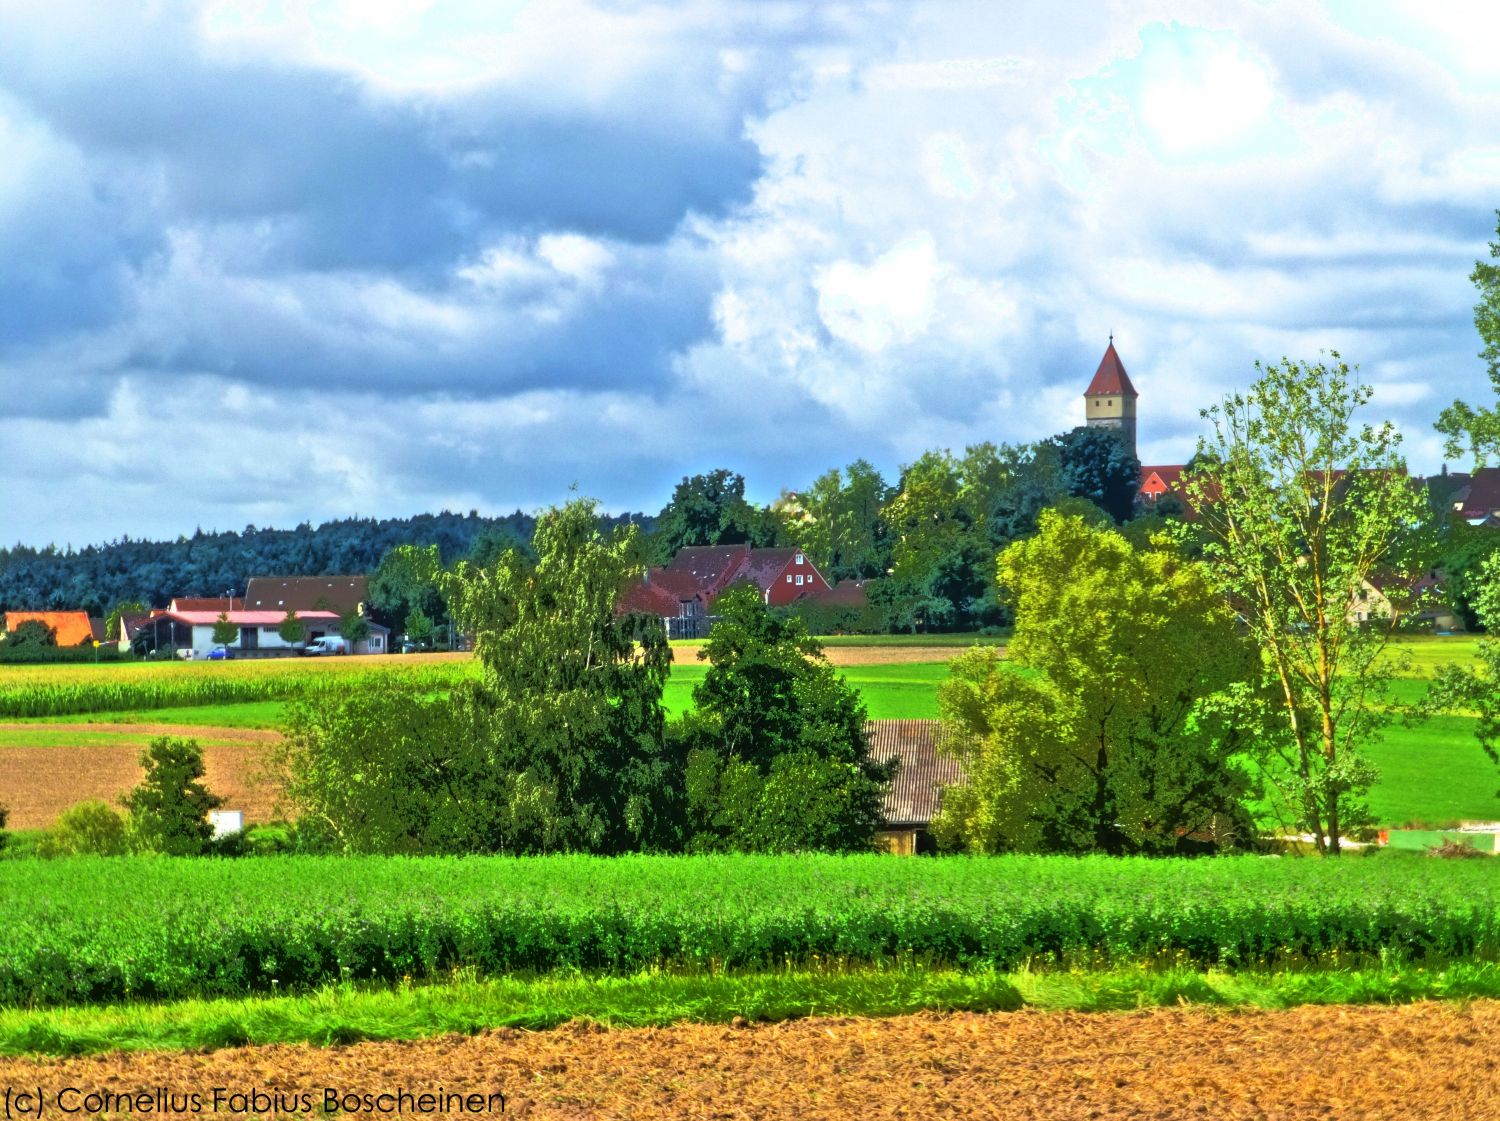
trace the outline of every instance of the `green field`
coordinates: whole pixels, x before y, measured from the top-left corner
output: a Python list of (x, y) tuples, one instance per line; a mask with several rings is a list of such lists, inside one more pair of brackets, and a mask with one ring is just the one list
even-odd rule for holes
[(1500, 871), (1492, 860), (1435, 861), (1419, 856), (1382, 854), (1333, 860), (1002, 857), (899, 861), (886, 856), (558, 857), (518, 858), (276, 857), (248, 860), (109, 858), (0, 862), (0, 1004), (33, 1006), (218, 997), (307, 990), (338, 982), (442, 981), (461, 969), (480, 977), (565, 971), (628, 976), (647, 970), (699, 973), (817, 968), (1103, 969), (1129, 966), (1255, 969), (1437, 965), (1461, 961), (1500, 962)]

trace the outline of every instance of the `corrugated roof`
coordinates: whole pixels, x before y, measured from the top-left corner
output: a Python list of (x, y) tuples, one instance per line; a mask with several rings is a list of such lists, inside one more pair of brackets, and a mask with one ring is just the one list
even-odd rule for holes
[(1085, 392), (1085, 396), (1112, 394), (1131, 397), (1138, 397), (1138, 393), (1134, 388), (1111, 341), (1099, 365), (1093, 378)]
[(940, 753), (937, 748), (943, 734), (941, 722), (934, 720), (887, 721), (868, 721), (866, 728), (871, 759), (878, 763), (899, 759), (897, 771), (885, 796), (882, 814), (886, 826), (928, 826), (939, 811), (942, 786), (961, 784), (964, 780), (963, 770), (957, 760)]
[(76, 646), (84, 642), (93, 642), (94, 631), (88, 616), (84, 611), (28, 612), (23, 611), (5, 613), (5, 631), (12, 632), (21, 624), (28, 621), (38, 621), (55, 631), (57, 645), (61, 647)]

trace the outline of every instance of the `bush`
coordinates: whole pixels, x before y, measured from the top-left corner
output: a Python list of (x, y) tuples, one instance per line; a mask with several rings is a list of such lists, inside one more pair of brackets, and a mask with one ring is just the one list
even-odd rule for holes
[(101, 800), (88, 800), (74, 805), (62, 814), (54, 827), (43, 836), (36, 849), (37, 855), (47, 857), (82, 855), (112, 856), (124, 854), (129, 848), (127, 825), (124, 817)]
[(4, 805), (0, 805), (0, 851), (5, 848), (9, 838), (5, 830), (5, 826), (8, 818), (8, 810)]
[(131, 813), (136, 842), (142, 849), (174, 855), (197, 855), (203, 853), (212, 839), (212, 827), (207, 819), (208, 812), (222, 805), (223, 799), (210, 793), (200, 781), (204, 773), (201, 749), (195, 740), (157, 737), (139, 759), (146, 772), (144, 779), (123, 801)]

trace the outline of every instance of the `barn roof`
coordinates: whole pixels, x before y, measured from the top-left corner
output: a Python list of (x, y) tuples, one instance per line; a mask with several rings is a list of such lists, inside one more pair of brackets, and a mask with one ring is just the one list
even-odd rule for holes
[(886, 826), (928, 826), (938, 813), (942, 787), (962, 783), (965, 775), (957, 760), (937, 751), (943, 736), (941, 722), (934, 720), (868, 721), (866, 728), (871, 760), (880, 764), (895, 758), (900, 763), (884, 798), (882, 816)]
[(368, 600), (368, 579), (364, 576), (342, 575), (309, 577), (250, 577), (242, 605), (249, 610), (276, 610), (283, 613), (289, 609), (302, 613), (326, 608), (340, 614), (356, 608)]
[(95, 640), (95, 633), (89, 617), (85, 611), (37, 611), (5, 612), (5, 631), (12, 632), (24, 622), (37, 621), (52, 629), (55, 633), (57, 646), (70, 647)]
[(1134, 388), (1111, 341), (1099, 365), (1093, 378), (1085, 392), (1086, 396), (1113, 394), (1129, 397), (1138, 397), (1138, 393)]

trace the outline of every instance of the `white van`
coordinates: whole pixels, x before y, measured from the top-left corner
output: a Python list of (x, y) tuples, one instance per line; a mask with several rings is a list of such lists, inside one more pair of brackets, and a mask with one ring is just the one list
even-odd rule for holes
[(350, 643), (341, 636), (329, 635), (314, 639), (305, 646), (302, 653), (309, 656), (326, 655), (342, 655), (351, 653)]

